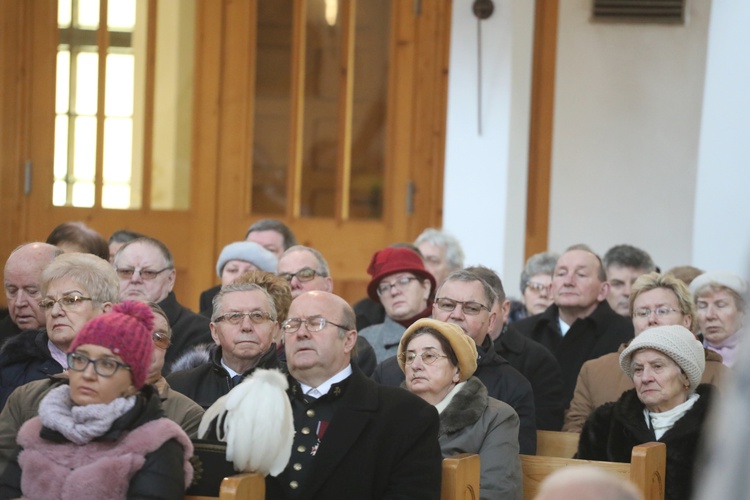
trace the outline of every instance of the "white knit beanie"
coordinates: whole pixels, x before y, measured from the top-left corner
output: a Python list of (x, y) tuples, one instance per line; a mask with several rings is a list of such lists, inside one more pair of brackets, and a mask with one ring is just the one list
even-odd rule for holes
[(276, 272), (277, 265), (278, 261), (275, 255), (257, 243), (246, 241), (230, 243), (224, 247), (218, 259), (216, 268), (217, 274), (220, 278), (224, 267), (230, 260), (239, 260), (251, 263), (261, 270), (268, 272)]
[(631, 365), (632, 355), (637, 351), (643, 349), (654, 349), (668, 356), (682, 369), (689, 379), (691, 392), (695, 390), (700, 383), (705, 366), (705, 353), (702, 345), (688, 329), (679, 325), (671, 325), (667, 326), (659, 326), (646, 330), (639, 334), (621, 354), (619, 358), (621, 368), (632, 380), (632, 372)]

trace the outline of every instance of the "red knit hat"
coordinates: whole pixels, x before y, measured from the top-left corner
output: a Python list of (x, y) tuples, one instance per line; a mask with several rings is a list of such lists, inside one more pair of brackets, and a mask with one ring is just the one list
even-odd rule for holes
[(367, 287), (368, 294), (370, 298), (379, 303), (381, 302), (377, 292), (377, 288), (382, 279), (392, 274), (403, 272), (409, 272), (422, 279), (428, 279), (431, 284), (431, 290), (434, 294), (436, 283), (434, 276), (424, 267), (423, 259), (415, 252), (409, 248), (399, 247), (395, 248), (389, 247), (375, 253), (368, 267), (367, 272), (373, 277)]
[(152, 337), (154, 318), (152, 311), (147, 304), (135, 301), (126, 301), (119, 304), (114, 305), (111, 311), (98, 316), (86, 323), (74, 339), (70, 347), (70, 353), (82, 345), (89, 344), (108, 348), (115, 354), (121, 357), (124, 363), (129, 364), (134, 386), (139, 389), (145, 384), (151, 360), (153, 348)]

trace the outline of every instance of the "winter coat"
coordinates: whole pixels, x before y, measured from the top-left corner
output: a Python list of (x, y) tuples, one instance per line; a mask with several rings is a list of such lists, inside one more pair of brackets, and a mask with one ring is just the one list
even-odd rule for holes
[(164, 310), (173, 333), (171, 339), (171, 344), (167, 350), (162, 374), (165, 375), (169, 373), (173, 362), (185, 352), (200, 344), (213, 344), (209, 326), (210, 320), (204, 316), (197, 314), (178, 303), (174, 292), (170, 292), (167, 297), (157, 304)]
[[(656, 440), (653, 430), (646, 425), (643, 403), (639, 400), (635, 388), (626, 392), (615, 403), (608, 403), (595, 410), (586, 422), (580, 437), (577, 458), (618, 462), (630, 462), (633, 446)], [(691, 494), (697, 456), (697, 450), (712, 398), (713, 386), (701, 383), (696, 392), (700, 397), (690, 409), (658, 441), (666, 444), (666, 455), (665, 500), (683, 500), (691, 498)]]
[(0, 347), (9, 339), (19, 334), (22, 330), (14, 323), (9, 315), (0, 319)]
[(607, 353), (616, 352), (621, 343), (627, 342), (633, 338), (633, 328), (632, 321), (614, 312), (604, 299), (588, 317), (576, 320), (564, 336), (560, 333), (558, 308), (554, 303), (544, 312), (510, 325), (509, 329), (514, 329), (546, 347), (557, 359), (561, 367), (563, 390), (563, 408), (567, 409), (574, 392), (576, 381), (582, 365), (588, 360), (597, 358)]
[[(611, 353), (586, 362), (581, 369), (576, 386), (573, 398), (565, 417), (564, 431), (580, 433), (589, 415), (597, 408), (605, 403), (615, 401), (626, 391), (634, 388), (633, 382), (622, 370), (619, 363), (619, 356), (629, 343), (621, 345), (617, 353)], [(728, 377), (730, 371), (722, 362), (721, 356), (713, 351), (704, 349), (706, 363), (701, 382), (718, 386)]]
[(495, 351), (504, 358), (529, 381), (533, 389), (536, 415), (536, 429), (541, 430), (560, 431), (563, 421), (563, 401), (560, 365), (550, 351), (540, 344), (524, 336), (517, 331), (506, 327), (500, 335), (494, 342)]
[(182, 429), (172, 421), (163, 417), (158, 396), (153, 387), (147, 385), (138, 393), (135, 406), (115, 420), (108, 431), (84, 445), (77, 445), (67, 440), (61, 433), (42, 426), (39, 417), (35, 417), (24, 424), (18, 434), (19, 449), (0, 477), (0, 499), (20, 497), (70, 500), (82, 498), (128, 498), (183, 499), (185, 489), (192, 479), (192, 468), (189, 461), (193, 451), (192, 443)]
[[(505, 359), (495, 352), (493, 342), (487, 335), (482, 346), (477, 346), (478, 355), (477, 364), (477, 369), (474, 374), (486, 387), (489, 397), (505, 402), (513, 408), (520, 418), (519, 442), (521, 453), (533, 455), (536, 453), (536, 423), (533, 391), (530, 384), (526, 378), (514, 368)], [(405, 376), (395, 356), (387, 359), (378, 366), (372, 376), (373, 380), (383, 385), (398, 387), (404, 382)]]
[(8, 397), (14, 389), (31, 381), (43, 379), (51, 375), (63, 372), (63, 366), (53, 359), (48, 346), (48, 338), (46, 330), (32, 330), (11, 338), (0, 348), (0, 409), (4, 406)]
[(519, 418), (510, 406), (498, 400), (488, 397), (487, 390), (478, 378), (471, 377), (440, 414), (439, 442), (443, 456), (447, 457), (462, 453), (474, 453), (480, 455), (480, 499), (518, 500), (522, 498), (522, 478), (518, 442)]
[[(211, 406), (217, 399), (226, 394), (234, 387), (230, 375), (222, 365), (222, 350), (220, 346), (214, 345), (209, 349), (210, 363), (203, 364), (191, 369), (171, 373), (166, 378), (171, 388), (183, 394), (201, 406), (204, 410)], [(276, 344), (271, 344), (270, 348), (261, 356), (256, 365), (243, 373), (243, 378), (249, 375), (257, 368), (279, 368), (280, 364), (276, 354)]]

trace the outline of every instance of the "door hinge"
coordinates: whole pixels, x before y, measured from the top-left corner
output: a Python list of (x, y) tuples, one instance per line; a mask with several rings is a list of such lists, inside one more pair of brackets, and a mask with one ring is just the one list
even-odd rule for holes
[(24, 195), (30, 195), (32, 186), (32, 168), (33, 168), (31, 160), (27, 160), (24, 165)]
[(420, 0), (413, 0), (413, 11), (415, 16), (417, 17), (421, 15), (421, 11), (422, 1)]

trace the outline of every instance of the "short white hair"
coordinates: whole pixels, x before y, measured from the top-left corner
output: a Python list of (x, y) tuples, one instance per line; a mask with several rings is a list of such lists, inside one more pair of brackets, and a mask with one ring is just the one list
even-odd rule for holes
[(590, 465), (568, 466), (558, 470), (542, 481), (536, 500), (566, 500), (574, 498), (578, 500), (643, 500), (643, 496), (631, 482), (612, 473)]

